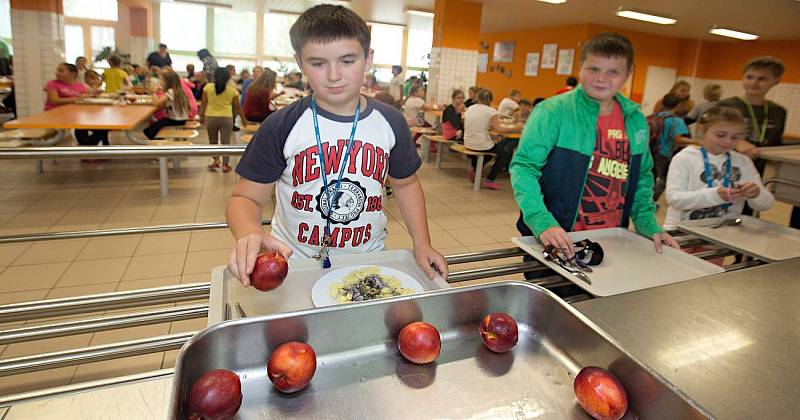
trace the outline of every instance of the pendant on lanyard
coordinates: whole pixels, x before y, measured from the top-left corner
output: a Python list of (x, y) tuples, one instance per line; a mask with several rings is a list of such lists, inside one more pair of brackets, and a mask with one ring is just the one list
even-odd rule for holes
[(759, 136), (754, 139), (758, 144), (762, 144), (764, 142), (766, 133), (768, 118), (768, 103), (765, 99), (764, 104), (764, 117), (763, 122), (759, 124), (752, 106), (746, 98), (742, 97), (742, 101), (746, 104), (748, 110), (752, 125), (754, 135)]
[(355, 135), (360, 114), (360, 96), (357, 104), (347, 147), (333, 191), (329, 191), (329, 185), (326, 171), (327, 167), (324, 153), (322, 145), (318, 119), (317, 107), (315, 98), (312, 95), (311, 104), (315, 136), (318, 149), (323, 184), (323, 188), (322, 192), (326, 197), (329, 204), (327, 214), (323, 213), (323, 217), (326, 221), (323, 238), (321, 242), (321, 249), (313, 258), (318, 260), (322, 260), (323, 268), (330, 268), (331, 264), (329, 256), (329, 249), (332, 244), (331, 227), (331, 219), (330, 215), (339, 199), (341, 183), (344, 172), (347, 165)]
[[(726, 209), (732, 205), (733, 201), (731, 196), (732, 184), (732, 165), (730, 152), (726, 152), (726, 161), (724, 164), (725, 169), (722, 185), (726, 190), (729, 202), (722, 205), (723, 209)], [(714, 178), (706, 149), (703, 147), (700, 148), (704, 162), (705, 178), (707, 186), (710, 188), (714, 188)]]

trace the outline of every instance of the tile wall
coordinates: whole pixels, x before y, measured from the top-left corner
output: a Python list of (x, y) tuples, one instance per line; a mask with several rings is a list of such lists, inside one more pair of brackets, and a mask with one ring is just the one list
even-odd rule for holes
[(461, 49), (433, 47), (431, 53), (430, 73), (427, 100), (431, 103), (449, 103), (452, 90), (458, 88), (465, 90), (475, 84), (478, 55), (478, 51)]

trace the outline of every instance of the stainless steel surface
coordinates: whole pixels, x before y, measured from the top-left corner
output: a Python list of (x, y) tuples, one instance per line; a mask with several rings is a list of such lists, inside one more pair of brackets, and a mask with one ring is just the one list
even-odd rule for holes
[(121, 309), (166, 303), (180, 302), (207, 298), (210, 290), (210, 283), (193, 283), (189, 284), (135, 290), (82, 296), (48, 300), (35, 301), (0, 305), (0, 321), (5, 322), (10, 322), (94, 312), (99, 311)]
[[(249, 316), (253, 316), (286, 312), (314, 308), (311, 296), (312, 287), (326, 271), (316, 259), (290, 259), (288, 274), (282, 286), (265, 294), (251, 287), (246, 288), (228, 272), (225, 266), (219, 266), (212, 271), (211, 291), (209, 298), (209, 308), (208, 325), (214, 325), (224, 320), (225, 303), (235, 306), (237, 302)], [(438, 276), (433, 280), (428, 279), (424, 271), (419, 267), (411, 251), (402, 249), (364, 254), (340, 255), (331, 257), (333, 269), (357, 265), (376, 265), (388, 267), (405, 273), (419, 282), (424, 290), (447, 288), (448, 284)], [(238, 311), (231, 311), (233, 318), (239, 318)]]
[(38, 371), (93, 362), (108, 360), (178, 349), (197, 331), (181, 333), (135, 340), (68, 350), (0, 360), (0, 377), (11, 375)]
[(0, 159), (53, 159), (76, 158), (145, 158), (203, 156), (221, 156), (242, 155), (247, 145), (223, 145), (161, 146), (122, 146), (93, 147), (89, 146), (69, 146), (6, 148), (0, 148)]
[[(188, 341), (178, 357), (169, 413), (172, 418), (179, 418), (185, 396), (191, 383), (208, 370), (222, 368), (235, 370), (242, 379), (244, 399), (237, 419), (296, 418), (410, 419), (419, 418), (534, 418), (576, 419), (589, 418), (576, 404), (571, 385), (573, 377), (583, 365), (608, 366), (628, 389), (631, 412), (645, 418), (695, 419), (704, 417), (702, 409), (681, 397), (680, 392), (631, 357), (607, 336), (569, 306), (544, 289), (524, 283), (502, 282), (492, 284), (441, 290), (383, 300), (231, 321), (208, 328)], [(296, 394), (286, 395), (274, 390), (266, 375), (265, 365), (271, 350), (289, 340), (303, 340), (314, 347), (318, 362), (316, 373), (309, 387)], [(436, 362), (425, 366), (413, 365), (399, 355), (394, 338), (401, 327), (421, 319), (434, 324), (442, 335), (442, 353)], [(512, 352), (496, 355), (483, 347), (477, 329), (482, 316), (493, 311), (505, 311), (517, 320), (520, 330), (520, 340)]]
[(800, 257), (800, 230), (784, 226), (747, 216), (742, 216), (736, 220), (742, 220), (738, 226), (714, 227), (722, 223), (707, 219), (683, 221), (677, 224), (678, 228), (705, 238), (709, 241), (735, 250), (743, 254), (769, 262), (775, 262)]
[(723, 419), (782, 419), (797, 418), (798, 390), (800, 386), (800, 329), (797, 324), (800, 319), (800, 259), (793, 259), (652, 289), (578, 303), (573, 306), (589, 317), (641, 361), (658, 372), (717, 417)]
[(512, 248), (508, 248), (486, 251), (474, 252), (450, 255), (444, 257), (449, 264), (456, 264), (504, 258), (527, 255), (522, 249), (515, 247)]
[(447, 282), (451, 283), (507, 275), (530, 272), (541, 272), (550, 270), (537, 261), (524, 261), (526, 262), (514, 263), (490, 267), (463, 270), (459, 271), (455, 271), (448, 276)]
[[(150, 226), (96, 230), (72, 231), (37, 233), (18, 235), (0, 236), (0, 244), (65, 239), (70, 239), (119, 236), (123, 235), (155, 233), (188, 231), (227, 228), (227, 223), (223, 222), (216, 223), (200, 223), (178, 224)], [(261, 225), (271, 225), (271, 220), (263, 220)]]
[(611, 228), (568, 233), (574, 242), (586, 239), (599, 243), (604, 251), (603, 261), (598, 265), (592, 267), (594, 272), (588, 275), (592, 283), (588, 284), (577, 280), (573, 275), (557, 264), (549, 261), (542, 255), (543, 245), (534, 237), (511, 238), (513, 242), (534, 257), (579, 287), (596, 296), (606, 296), (683, 281), (725, 271), (718, 266), (670, 247), (663, 247), (662, 254), (656, 252), (652, 241), (624, 228)]
[(65, 420), (115, 419), (134, 420), (162, 420), (167, 418), (167, 402), (171, 381), (168, 377), (159, 379), (139, 380), (135, 382), (113, 386), (107, 386), (87, 392), (73, 392), (62, 396), (45, 399), (29, 401), (12, 406), (3, 420), (48, 420), (52, 419)]
[(800, 146), (792, 146), (768, 147), (759, 148), (759, 157), (768, 160), (769, 165), (776, 168), (774, 177), (765, 181), (765, 185), (771, 184), (774, 195), (776, 199), (796, 206), (800, 206)]
[[(169, 368), (123, 376), (73, 384), (39, 390), (0, 396), (0, 406), (18, 405), (33, 401), (47, 399), (46, 406), (51, 407), (54, 399), (77, 393), (81, 393), (91, 399), (96, 399), (98, 395), (93, 395), (93, 391), (103, 388), (116, 386), (120, 387), (137, 382), (148, 381), (147, 385), (151, 385), (159, 380), (171, 383), (174, 368)], [(155, 406), (164, 415), (160, 418), (165, 417), (168, 404), (168, 398), (162, 396), (155, 400), (151, 400), (151, 406)], [(126, 418), (130, 408), (126, 408), (117, 412), (101, 412), (109, 418)], [(27, 418), (54, 418), (39, 413)], [(61, 420), (66, 420), (63, 414), (57, 417)], [(81, 420), (87, 419), (87, 417), (80, 417)], [(40, 407), (45, 404), (36, 404)]]
[(187, 306), (171, 307), (136, 313), (127, 313), (53, 324), (42, 325), (5, 330), (0, 330), (0, 345), (74, 335), (131, 327), (206, 317), (208, 313), (208, 305), (191, 305)]
[(716, 225), (711, 227), (712, 229), (716, 229), (724, 227), (734, 227), (738, 226), (742, 224), (742, 218), (737, 218), (733, 219), (724, 219), (721, 221)]

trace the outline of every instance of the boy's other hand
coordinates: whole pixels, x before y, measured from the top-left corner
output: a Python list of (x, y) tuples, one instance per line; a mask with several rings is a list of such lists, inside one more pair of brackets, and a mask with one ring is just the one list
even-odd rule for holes
[(742, 140), (735, 145), (734, 150), (740, 153), (744, 154), (752, 159), (756, 158), (759, 154), (759, 149), (754, 145), (748, 141)]
[(293, 251), (284, 243), (264, 232), (248, 234), (237, 240), (230, 254), (228, 268), (231, 273), (247, 288), (250, 284), (250, 275), (253, 271), (258, 254), (264, 249), (269, 249), (274, 250), (282, 254), (288, 259), (291, 255)]
[(414, 253), (416, 261), (430, 279), (433, 279), (438, 272), (443, 279), (447, 279), (448, 275), (448, 266), (443, 255), (438, 252), (429, 245), (425, 246), (414, 246)]
[(540, 234), (539, 239), (545, 246), (551, 245), (564, 252), (567, 258), (572, 258), (574, 251), (572, 240), (564, 229), (558, 226), (555, 226), (547, 229)]
[(671, 237), (668, 233), (664, 232), (662, 233), (655, 233), (652, 237), (655, 247), (656, 252), (662, 253), (663, 249), (662, 244), (665, 244), (673, 248), (680, 249), (679, 245), (675, 239)]

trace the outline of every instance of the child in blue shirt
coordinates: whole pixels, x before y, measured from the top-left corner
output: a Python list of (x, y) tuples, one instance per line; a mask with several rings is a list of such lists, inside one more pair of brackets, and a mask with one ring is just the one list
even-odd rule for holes
[(674, 94), (667, 94), (662, 98), (663, 110), (654, 115), (663, 120), (663, 126), (657, 146), (652, 152), (654, 161), (653, 172), (655, 180), (654, 189), (654, 201), (658, 201), (666, 186), (667, 174), (669, 166), (676, 144), (695, 144), (690, 138), (685, 137), (689, 132), (688, 128), (683, 119), (675, 114), (673, 110), (681, 102), (681, 98)]

